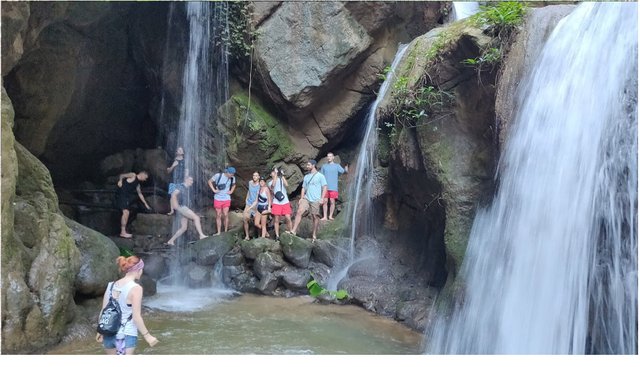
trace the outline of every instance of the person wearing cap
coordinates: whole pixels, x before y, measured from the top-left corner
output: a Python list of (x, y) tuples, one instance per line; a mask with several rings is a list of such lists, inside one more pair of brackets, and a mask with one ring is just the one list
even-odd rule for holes
[(144, 261), (135, 255), (128, 257), (121, 256), (117, 257), (116, 262), (120, 270), (125, 276), (113, 282), (109, 282), (103, 296), (102, 306), (100, 310), (104, 309), (109, 301), (109, 297), (116, 298), (122, 313), (122, 325), (116, 335), (110, 336), (104, 336), (99, 333), (96, 336), (96, 341), (103, 344), (106, 354), (113, 355), (133, 355), (137, 344), (139, 330), (149, 346), (153, 347), (158, 343), (158, 339), (151, 335), (142, 318), (141, 309), (143, 290), (142, 286), (137, 283), (140, 279), (143, 273), (144, 265)]
[(312, 215), (313, 221), (312, 242), (316, 241), (316, 234), (320, 217), (320, 207), (326, 202), (327, 182), (325, 176), (321, 173), (317, 171), (317, 161), (311, 159), (306, 164), (306, 169), (310, 172), (304, 176), (301, 194), (292, 231), (290, 233), (295, 235), (299, 224), (304, 213), (308, 211)]
[(325, 200), (323, 207), (323, 216), (321, 220), (334, 220), (333, 214), (334, 215), (336, 200), (338, 197), (338, 176), (348, 171), (348, 164), (343, 168), (341, 165), (334, 162), (334, 154), (330, 151), (327, 155), (328, 162), (322, 165), (320, 171), (325, 177), (328, 183), (327, 196), (330, 202), (329, 206)]
[(216, 212), (216, 220), (217, 236), (221, 233), (222, 222), (224, 219), (224, 231), (227, 232), (228, 230), (229, 219), (228, 214), (231, 202), (231, 198), (236, 186), (234, 176), (236, 172), (235, 168), (230, 166), (225, 169), (224, 172), (220, 172), (213, 175), (208, 181), (208, 185), (214, 193), (214, 208)]

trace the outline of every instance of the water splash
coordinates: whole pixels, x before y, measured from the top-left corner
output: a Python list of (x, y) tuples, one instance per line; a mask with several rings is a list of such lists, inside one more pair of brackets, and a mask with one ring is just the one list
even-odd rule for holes
[[(220, 167), (224, 151), (224, 142), (218, 132), (217, 119), (218, 108), (229, 99), (228, 43), (222, 40), (229, 35), (228, 2), (186, 2), (185, 6), (187, 21), (189, 26), (188, 45), (182, 80), (182, 97), (179, 120), (177, 126), (177, 146), (183, 147), (185, 154), (185, 168), (194, 179), (194, 183), (188, 192), (187, 205), (197, 213), (201, 195), (209, 192), (206, 183), (210, 172), (216, 167)], [(220, 262), (212, 272), (212, 287), (185, 292), (183, 284), (188, 283), (185, 279), (184, 268), (188, 265), (181, 263), (179, 259), (191, 257), (182, 255), (191, 253), (190, 245), (185, 243), (190, 239), (188, 231), (176, 241), (175, 250), (176, 254), (171, 261), (169, 277), (159, 283), (159, 294), (163, 294), (162, 289), (168, 290), (166, 297), (158, 297), (159, 307), (179, 309), (198, 308), (211, 303), (230, 292), (220, 279)], [(174, 216), (173, 233), (178, 229), (180, 216)], [(217, 156), (211, 156), (209, 152), (217, 152)], [(172, 300), (175, 296), (180, 299)]]
[(452, 21), (457, 21), (469, 17), (473, 15), (479, 11), (479, 2), (468, 2), (452, 2), (452, 10), (451, 17)]
[(345, 277), (350, 266), (356, 261), (356, 236), (367, 236), (373, 234), (372, 187), (374, 179), (373, 175), (376, 165), (377, 131), (377, 109), (379, 104), (384, 98), (391, 84), (395, 70), (406, 50), (408, 45), (400, 45), (389, 70), (374, 102), (371, 106), (367, 115), (366, 129), (360, 148), (356, 165), (355, 179), (349, 188), (349, 197), (353, 198), (348, 205), (345, 217), (351, 219), (349, 247), (346, 256), (342, 256), (338, 264), (334, 266), (334, 271), (328, 279), (326, 288), (330, 290), (336, 290), (339, 282)]
[(542, 50), (539, 60), (521, 87), (522, 103), (501, 161), (499, 189), (490, 208), (477, 212), (460, 276), (465, 288), (451, 316), (439, 315), (428, 329), (426, 353), (467, 354), (637, 354), (637, 112), (637, 3), (583, 3), (559, 23)]

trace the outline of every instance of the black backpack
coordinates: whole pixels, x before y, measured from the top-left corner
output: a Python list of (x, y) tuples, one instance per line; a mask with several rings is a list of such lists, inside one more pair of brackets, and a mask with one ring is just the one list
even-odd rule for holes
[(227, 180), (227, 181), (224, 185), (220, 185), (220, 181), (222, 177), (223, 173), (222, 171), (219, 171), (217, 180), (216, 181), (216, 189), (221, 190), (222, 190), (226, 189), (226, 186), (230, 181), (231, 185), (229, 186), (229, 190), (235, 183), (235, 177), (233, 177)]
[(117, 334), (121, 326), (127, 323), (132, 318), (131, 314), (125, 323), (121, 323), (122, 317), (122, 312), (118, 301), (112, 296), (113, 288), (115, 281), (114, 281), (111, 286), (110, 290), (109, 301), (103, 310), (102, 310), (98, 321), (97, 332), (105, 336), (112, 336)]

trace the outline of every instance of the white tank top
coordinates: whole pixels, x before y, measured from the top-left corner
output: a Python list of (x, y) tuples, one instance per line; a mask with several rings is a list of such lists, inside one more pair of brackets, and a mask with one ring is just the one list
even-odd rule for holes
[[(136, 281), (131, 281), (123, 286), (119, 287), (115, 284), (113, 288), (113, 292), (121, 291), (118, 300), (122, 314), (121, 322), (125, 324), (123, 329), (122, 326), (116, 336), (117, 340), (125, 337), (123, 335), (138, 336), (138, 331), (136, 326), (131, 317), (132, 315), (132, 306), (127, 304), (127, 299), (129, 292), (133, 287), (137, 285)], [(109, 287), (112, 286), (110, 282)]]

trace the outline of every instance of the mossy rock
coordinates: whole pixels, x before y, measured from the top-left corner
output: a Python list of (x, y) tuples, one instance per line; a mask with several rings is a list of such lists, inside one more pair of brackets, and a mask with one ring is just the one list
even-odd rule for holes
[(294, 152), (294, 146), (284, 124), (270, 113), (254, 95), (250, 97), (244, 92), (237, 92), (219, 109), (227, 114), (220, 113), (220, 116), (228, 116), (228, 120), (223, 118), (223, 124), (227, 131), (227, 154), (230, 162), (240, 169), (245, 168), (252, 171), (258, 167), (272, 167), (276, 164), (292, 156)]

